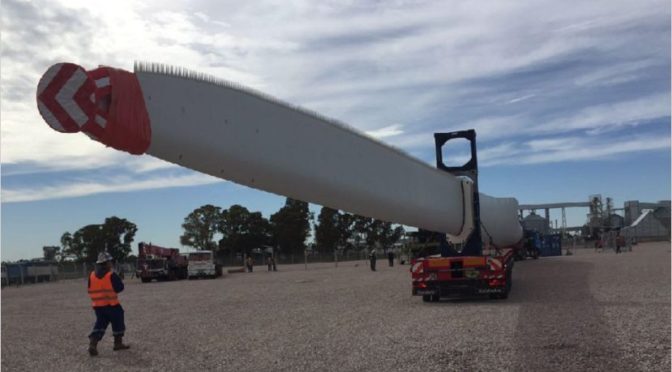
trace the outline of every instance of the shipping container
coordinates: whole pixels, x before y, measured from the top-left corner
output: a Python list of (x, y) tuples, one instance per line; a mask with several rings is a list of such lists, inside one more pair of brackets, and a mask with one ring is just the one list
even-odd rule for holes
[(539, 242), (540, 256), (544, 257), (551, 256), (558, 256), (562, 255), (562, 238), (560, 234), (548, 234), (540, 237)]

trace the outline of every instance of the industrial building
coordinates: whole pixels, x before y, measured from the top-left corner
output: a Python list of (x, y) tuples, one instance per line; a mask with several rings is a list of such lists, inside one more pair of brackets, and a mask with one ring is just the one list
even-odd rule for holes
[[(554, 232), (566, 233), (572, 231), (580, 232), (585, 237), (594, 238), (604, 231), (620, 230), (625, 235), (636, 241), (653, 241), (670, 240), (671, 202), (667, 200), (655, 202), (625, 201), (623, 208), (615, 208), (611, 197), (603, 201), (602, 195), (591, 195), (587, 202), (568, 202), (537, 204), (520, 204), (519, 211), (522, 225), (527, 230), (537, 231), (543, 234)], [(582, 226), (568, 227), (566, 221), (565, 212), (566, 208), (584, 208), (588, 209), (586, 224)], [(561, 209), (562, 217), (562, 223), (560, 227), (553, 228), (549, 215), (550, 209)], [(537, 214), (536, 210), (544, 210), (544, 216)], [(524, 211), (530, 212), (524, 217)]]

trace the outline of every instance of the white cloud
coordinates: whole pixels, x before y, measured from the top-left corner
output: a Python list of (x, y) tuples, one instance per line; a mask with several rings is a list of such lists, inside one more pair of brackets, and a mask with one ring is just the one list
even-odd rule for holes
[(637, 79), (642, 72), (642, 70), (652, 67), (656, 65), (655, 61), (646, 60), (646, 61), (626, 62), (587, 73), (580, 76), (575, 79), (574, 82), (577, 86), (606, 86), (618, 84), (630, 81)]
[(570, 116), (557, 119), (531, 128), (533, 132), (550, 133), (558, 133), (581, 129), (596, 129), (604, 127), (617, 127), (627, 125), (635, 121), (639, 121), (648, 120), (665, 117), (670, 115), (670, 94), (669, 93), (651, 95), (631, 100), (621, 102), (596, 105), (582, 109)]
[(5, 187), (2, 191), (2, 203), (23, 202), (78, 197), (102, 193), (115, 192), (124, 192), (177, 187), (195, 186), (220, 182), (225, 182), (220, 179), (202, 174), (188, 174), (190, 175), (168, 177), (164, 176), (154, 177), (141, 180), (137, 180), (127, 177), (116, 177), (95, 181), (85, 180), (55, 185), (55, 186), (24, 187), (15, 189)]
[(670, 148), (670, 137), (637, 136), (632, 138), (621, 140), (613, 140), (597, 141), (591, 137), (579, 137), (549, 138), (526, 141), (521, 143), (509, 142), (490, 147), (486, 147), (479, 151), (479, 163), (483, 166), (536, 164), (546, 164), (571, 161), (614, 159), (630, 153), (652, 151)]
[(528, 94), (530, 95), (526, 95), (518, 97), (517, 97), (508, 101), (509, 104), (515, 103), (527, 100), (536, 96), (535, 94)]
[[(3, 47), (1, 77), (2, 142), (1, 161), (19, 167), (12, 173), (121, 168), (123, 175), (164, 172), (175, 165), (148, 157), (133, 157), (102, 146), (82, 135), (64, 135), (50, 130), (37, 113), (34, 98), (38, 77), (54, 62), (71, 61), (92, 69), (101, 63), (131, 70), (133, 60), (155, 61), (187, 67), (249, 86), (344, 121), (384, 141), (409, 151), (433, 146), (432, 132), (476, 128), (480, 140), (487, 144), (479, 154), (480, 159), (510, 159), (509, 153), (516, 153), (512, 138), (582, 131), (597, 134), (642, 121), (669, 116), (669, 90), (641, 88), (642, 98), (619, 94), (601, 96), (569, 106), (561, 106), (578, 89), (612, 88), (648, 77), (652, 68), (669, 66), (669, 3), (662, 1), (599, 1), (591, 2), (519, 1), (514, 3), (458, 1), (446, 2), (350, 3), (295, 1), (280, 4), (274, 1), (185, 3), (172, 1), (134, 1), (92, 2), (83, 0), (19, 2), (3, 1), (2, 24)], [(557, 161), (576, 160), (561, 150), (573, 133), (564, 138), (525, 142), (530, 150), (554, 148)], [(583, 66), (577, 74), (555, 75), (554, 67), (578, 60)], [(517, 78), (549, 68), (541, 83)], [(603, 157), (615, 155), (605, 150), (591, 154)]]
[(381, 128), (374, 130), (364, 132), (372, 137), (377, 138), (384, 138), (388, 137), (397, 136), (405, 132), (401, 129), (404, 127), (398, 124), (395, 124)]

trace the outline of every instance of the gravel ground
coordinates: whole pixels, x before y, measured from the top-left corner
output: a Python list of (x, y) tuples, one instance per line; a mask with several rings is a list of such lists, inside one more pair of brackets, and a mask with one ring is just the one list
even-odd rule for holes
[(597, 253), (591, 249), (577, 250), (576, 255), (518, 262), (514, 270), (514, 287), (508, 300), (467, 299), (425, 303), (410, 294), (409, 266), (387, 267), (387, 261), (379, 260), (379, 271), (371, 272), (363, 262), (340, 262), (337, 269), (331, 264), (312, 264), (306, 272), (303, 265), (279, 266), (279, 272), (270, 273), (257, 266), (255, 273), (230, 274), (221, 279), (143, 284), (131, 279), (120, 297), (126, 313), (128, 351), (113, 352), (110, 330), (99, 346), (100, 356), (91, 359), (86, 352), (88, 333), (94, 320), (82, 279), (2, 289), (2, 369), (8, 371), (179, 370), (296, 371), (448, 371), (539, 370), (670, 371), (670, 246), (668, 242), (637, 245), (631, 254)]

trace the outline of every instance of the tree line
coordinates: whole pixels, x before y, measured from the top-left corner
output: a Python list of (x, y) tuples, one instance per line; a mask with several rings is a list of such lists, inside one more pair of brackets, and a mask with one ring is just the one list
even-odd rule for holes
[[(284, 205), (267, 219), (259, 211), (250, 211), (246, 207), (236, 204), (226, 209), (210, 204), (204, 205), (195, 209), (184, 218), (180, 240), (182, 245), (201, 250), (211, 250), (222, 256), (248, 254), (257, 248), (271, 247), (277, 252), (287, 255), (302, 255), (306, 247), (306, 243), (314, 228), (314, 249), (321, 253), (330, 253), (339, 250), (343, 251), (364, 249), (375, 246), (386, 248), (393, 246), (404, 235), (404, 229), (391, 223), (347, 213), (323, 206), (315, 223), (311, 226), (314, 216), (310, 211), (308, 203), (287, 197)], [(125, 219), (114, 216), (105, 219), (104, 223), (87, 225), (72, 233), (66, 231), (61, 237), (61, 246), (44, 247), (45, 259), (58, 260), (68, 259), (78, 261), (93, 262), (101, 251), (107, 250), (118, 262), (128, 260), (132, 250), (132, 243), (138, 229), (135, 224)]]
[[(294, 255), (302, 255), (306, 247), (306, 240), (310, 235), (313, 216), (308, 207), (308, 203), (287, 198), (284, 206), (267, 220), (260, 212), (251, 212), (243, 206), (235, 205), (225, 209), (212, 205), (204, 205), (189, 214), (182, 225), (184, 232), (180, 239), (182, 245), (189, 246), (197, 249), (214, 250), (220, 255), (247, 254), (253, 249), (268, 246), (283, 254)], [(331, 253), (338, 249), (344, 251), (379, 245), (384, 248), (390, 247), (401, 239), (404, 233), (403, 227), (387, 222), (342, 212), (328, 207), (322, 207), (314, 227), (314, 246), (319, 253)]]
[(293, 199), (287, 198), (284, 206), (267, 219), (259, 212), (252, 212), (242, 206), (237, 204), (225, 209), (210, 204), (199, 207), (190, 213), (184, 220), (182, 225), (183, 233), (179, 238), (182, 245), (202, 250), (212, 250), (221, 256), (231, 254), (250, 253), (252, 249), (259, 248), (266, 246), (276, 247), (282, 252), (292, 254), (303, 252), (305, 242), (310, 233), (310, 220), (312, 216), (307, 203)]
[(132, 243), (138, 229), (135, 224), (125, 219), (114, 216), (105, 219), (104, 224), (91, 224), (83, 227), (73, 233), (67, 232), (63, 233), (60, 240), (61, 246), (43, 247), (45, 259), (56, 260), (63, 261), (61, 260), (69, 259), (80, 262), (95, 262), (99, 253), (106, 250), (110, 253), (115, 260), (122, 261), (127, 259), (132, 250)]

